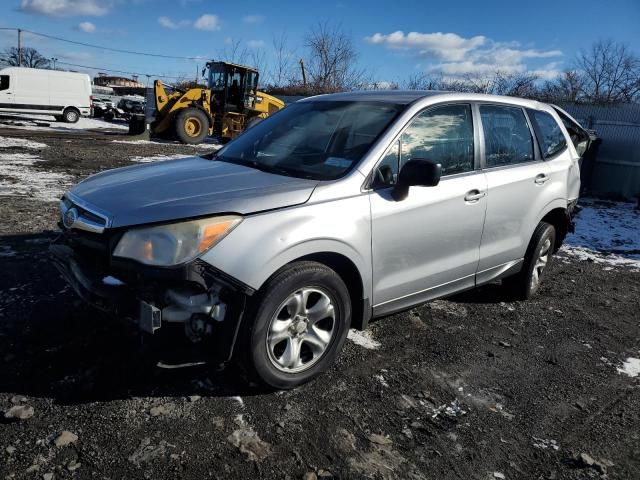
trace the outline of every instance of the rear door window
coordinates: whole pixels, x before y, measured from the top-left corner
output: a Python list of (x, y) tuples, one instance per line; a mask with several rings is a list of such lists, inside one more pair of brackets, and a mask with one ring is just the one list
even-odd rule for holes
[(0, 75), (0, 91), (9, 89), (10, 84), (10, 79), (9, 75)]
[(532, 136), (524, 112), (521, 108), (501, 105), (480, 105), (480, 114), (484, 132), (486, 167), (493, 167), (505, 166), (533, 161), (535, 157)]
[(528, 109), (527, 111), (535, 127), (540, 148), (542, 152), (543, 158), (548, 159), (565, 150), (567, 146), (565, 137), (559, 125), (551, 115), (542, 111)]

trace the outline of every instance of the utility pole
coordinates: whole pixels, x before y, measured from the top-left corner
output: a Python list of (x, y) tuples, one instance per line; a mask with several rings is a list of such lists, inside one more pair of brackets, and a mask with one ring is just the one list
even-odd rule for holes
[(301, 58), (299, 61), (301, 68), (303, 84), (303, 85), (306, 90), (307, 84), (306, 73), (303, 59)]
[(22, 65), (22, 55), (21, 36), (21, 29), (18, 29), (18, 66), (21, 67)]

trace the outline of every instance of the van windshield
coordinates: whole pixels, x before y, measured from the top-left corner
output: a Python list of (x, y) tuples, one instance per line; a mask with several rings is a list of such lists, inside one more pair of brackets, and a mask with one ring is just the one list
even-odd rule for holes
[(342, 177), (358, 163), (375, 141), (399, 114), (405, 106), (380, 102), (322, 101), (308, 101), (293, 104), (257, 124), (210, 158), (217, 160), (240, 164), (282, 175), (320, 180), (329, 180)]

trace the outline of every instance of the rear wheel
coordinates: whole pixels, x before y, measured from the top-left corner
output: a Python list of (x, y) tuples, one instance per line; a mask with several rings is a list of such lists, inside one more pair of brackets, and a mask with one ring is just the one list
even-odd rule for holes
[(545, 222), (540, 222), (537, 226), (531, 239), (524, 259), (524, 263), (522, 269), (518, 274), (504, 279), (503, 284), (516, 299), (529, 299), (538, 291), (541, 281), (543, 275), (549, 265), (554, 248), (556, 235), (555, 227)]
[(180, 141), (186, 144), (198, 144), (202, 142), (208, 134), (209, 126), (209, 122), (206, 114), (201, 110), (194, 108), (188, 108), (181, 111), (176, 117), (175, 126), (176, 134)]
[(246, 330), (246, 367), (262, 383), (272, 388), (283, 389), (293, 388), (309, 381), (323, 372), (331, 366), (344, 344), (351, 320), (351, 304), (347, 287), (337, 273), (325, 266), (315, 262), (297, 262), (278, 273), (264, 286), (247, 320), (254, 323)]
[(65, 123), (76, 123), (80, 120), (80, 115), (79, 111), (74, 108), (68, 108), (64, 110), (62, 117)]

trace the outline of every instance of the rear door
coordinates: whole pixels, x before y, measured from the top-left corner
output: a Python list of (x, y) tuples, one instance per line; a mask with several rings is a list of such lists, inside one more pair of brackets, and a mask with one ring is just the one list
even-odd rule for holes
[[(373, 293), (374, 314), (379, 315), (403, 308), (454, 291), (474, 286), (474, 278), (479, 256), (479, 247), (486, 206), (486, 179), (476, 160), (477, 135), (474, 131), (471, 104), (462, 103), (437, 106), (428, 109), (416, 116), (384, 156), (374, 171), (373, 189), (370, 194), (372, 233)], [(419, 158), (441, 163), (444, 174), (436, 187), (411, 187), (406, 198), (399, 201), (393, 199), (392, 192), (400, 166), (410, 160)]]
[(483, 169), (486, 175), (488, 188), (488, 196), (486, 218), (480, 248), (480, 256), (477, 280), (481, 283), (523, 258), (539, 214), (550, 201), (550, 169), (541, 157), (532, 133), (531, 126), (523, 108), (517, 106), (498, 104), (482, 104), (477, 106), (481, 123), (484, 154), (482, 160)]
[(13, 87), (15, 83), (15, 79), (11, 75), (7, 74), (0, 74), (0, 109), (12, 109), (14, 106), (14, 100)]

